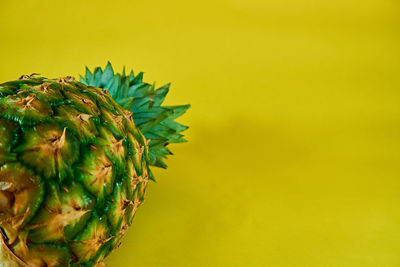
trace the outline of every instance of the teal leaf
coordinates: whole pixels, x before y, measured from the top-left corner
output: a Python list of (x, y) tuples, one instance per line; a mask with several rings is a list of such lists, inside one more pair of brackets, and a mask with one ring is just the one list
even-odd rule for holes
[[(175, 121), (175, 119), (181, 116), (189, 109), (190, 105), (166, 106), (161, 106), (166, 97), (170, 88), (170, 83), (156, 89), (155, 84), (151, 84), (143, 82), (143, 72), (139, 72), (136, 76), (132, 70), (127, 77), (124, 67), (122, 74), (115, 73), (109, 61), (103, 71), (100, 67), (94, 68), (93, 74), (87, 67), (85, 76), (81, 77), (80, 81), (86, 85), (98, 87), (108, 90), (116, 102), (123, 108), (133, 112), (133, 119), (136, 125), (149, 141), (149, 165), (165, 168), (167, 167), (164, 161), (166, 157), (173, 154), (168, 148), (168, 144), (186, 142), (181, 133), (189, 128)], [(154, 180), (154, 176), (150, 171), (149, 178)]]

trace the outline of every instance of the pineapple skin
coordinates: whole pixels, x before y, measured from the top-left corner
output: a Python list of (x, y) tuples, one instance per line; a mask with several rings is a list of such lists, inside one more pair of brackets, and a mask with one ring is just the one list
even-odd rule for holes
[(131, 111), (125, 110), (114, 101), (107, 90), (86, 85), (76, 81), (70, 77), (59, 79), (36, 78), (31, 76), (23, 76), (18, 80), (0, 84), (0, 267), (19, 266), (101, 266), (105, 257), (120, 244), (120, 240), (132, 223), (135, 212), (144, 199), (145, 189), (151, 174), (149, 167), (149, 152), (148, 141), (134, 123)]

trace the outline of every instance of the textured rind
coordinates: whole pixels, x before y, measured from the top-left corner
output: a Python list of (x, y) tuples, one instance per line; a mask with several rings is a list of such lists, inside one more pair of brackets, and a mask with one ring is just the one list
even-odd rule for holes
[[(81, 75), (81, 82), (87, 85), (103, 88), (108, 91), (118, 104), (125, 109), (131, 111), (136, 125), (148, 140), (150, 140), (149, 147), (149, 164), (155, 166), (163, 168), (167, 167), (163, 159), (172, 154), (167, 146), (172, 143), (177, 143), (186, 142), (181, 133), (189, 128), (173, 120), (182, 115), (191, 105), (167, 106), (161, 106), (169, 90), (169, 83), (155, 90), (155, 84), (150, 84), (143, 82), (143, 73), (141, 72), (136, 75), (132, 72), (127, 76), (124, 69), (123, 74), (115, 73), (109, 61), (104, 70), (98, 67), (92, 72), (87, 67), (86, 74), (82, 77)], [(154, 178), (150, 172), (150, 179)]]
[[(131, 224), (135, 212), (144, 199), (145, 188), (150, 175), (149, 164), (149, 151), (147, 139), (135, 125), (131, 116), (120, 107), (105, 90), (85, 85), (70, 78), (54, 79), (23, 77), (19, 80), (0, 84), (0, 132), (9, 133), (0, 137), (0, 229), (1, 233), (0, 266), (54, 266), (91, 266), (100, 265), (105, 256), (118, 246), (121, 238)], [(120, 220), (115, 220), (114, 216), (120, 216)], [(15, 176), (17, 180), (9, 178)]]
[(29, 266), (22, 261), (10, 250), (6, 244), (6, 242), (3, 234), (1, 232), (0, 235), (0, 267), (25, 267)]

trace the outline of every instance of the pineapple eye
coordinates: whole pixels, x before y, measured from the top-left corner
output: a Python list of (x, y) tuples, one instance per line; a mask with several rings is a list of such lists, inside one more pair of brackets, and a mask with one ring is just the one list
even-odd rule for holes
[(21, 75), (19, 78), (19, 80), (23, 80), (34, 79), (34, 76), (41, 75), (37, 73), (33, 73), (29, 75)]
[(47, 83), (43, 83), (45, 84), (41, 84), (39, 87), (39, 90), (45, 93), (49, 91), (49, 85), (51, 84)]
[[(29, 108), (31, 107), (31, 103), (36, 100), (34, 95), (30, 95), (26, 97), (21, 99), (17, 102), (20, 106), (24, 108), (24, 109)], [(34, 108), (33, 106), (32, 108)]]

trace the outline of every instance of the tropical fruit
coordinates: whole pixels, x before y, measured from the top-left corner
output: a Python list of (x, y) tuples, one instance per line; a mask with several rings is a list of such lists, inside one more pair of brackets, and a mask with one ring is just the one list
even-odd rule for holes
[(142, 81), (143, 73), (115, 74), (109, 62), (104, 70), (97, 68), (92, 72), (87, 69), (80, 82), (71, 77), (48, 79), (36, 75), (22, 76), (17, 80), (0, 84), (0, 266), (95, 266), (104, 264), (103, 259), (120, 244), (122, 237), (131, 224), (136, 211), (143, 201), (147, 183), (154, 178), (149, 166), (166, 167), (163, 159), (172, 152), (166, 147), (170, 143), (184, 142), (181, 132), (188, 128), (174, 121), (188, 109), (189, 105), (175, 106), (160, 106), (169, 91), (169, 85), (158, 88)]

